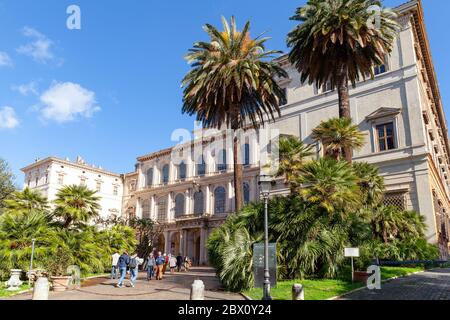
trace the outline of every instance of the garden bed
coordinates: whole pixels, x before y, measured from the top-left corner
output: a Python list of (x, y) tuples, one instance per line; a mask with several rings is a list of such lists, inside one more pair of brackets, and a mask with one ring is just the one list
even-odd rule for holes
[[(351, 283), (351, 281), (334, 279), (308, 279), (306, 280), (298, 280), (280, 281), (277, 286), (271, 289), (271, 295), (274, 300), (292, 300), (292, 294), (291, 292), (293, 284), (298, 283), (303, 285), (305, 292), (305, 300), (325, 300), (342, 295), (351, 291), (366, 286), (362, 283)], [(407, 268), (409, 267), (381, 267), (382, 280), (387, 280), (392, 278), (401, 277), (417, 272), (423, 271), (424, 267)], [(242, 293), (253, 300), (260, 300), (263, 294), (262, 289), (254, 288)]]

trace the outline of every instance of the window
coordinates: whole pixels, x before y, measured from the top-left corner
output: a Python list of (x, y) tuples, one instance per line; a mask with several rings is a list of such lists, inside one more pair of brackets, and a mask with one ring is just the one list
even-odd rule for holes
[(388, 71), (387, 64), (388, 60), (388, 56), (385, 56), (384, 59), (384, 63), (374, 67), (374, 73), (375, 75), (379, 75), (387, 72)]
[(162, 177), (162, 182), (163, 184), (167, 184), (169, 181), (169, 165), (167, 164), (163, 166), (162, 173), (163, 174)]
[(287, 88), (282, 88), (283, 96), (285, 97), (286, 101), (287, 104), (288, 102), (288, 93)]
[(159, 222), (163, 222), (167, 220), (167, 197), (161, 197), (163, 198), (159, 198), (157, 204), (158, 208), (157, 213), (157, 219)]
[(225, 213), (226, 207), (225, 209), (226, 201), (226, 192), (224, 187), (217, 187), (214, 192), (214, 206), (215, 208), (214, 213), (217, 214)]
[(142, 218), (145, 219), (150, 219), (151, 215), (151, 208), (150, 199), (146, 199), (142, 201), (142, 206), (141, 204), (142, 212)]
[(58, 183), (59, 185), (63, 185), (64, 181), (64, 174), (58, 174)]
[(115, 185), (113, 187), (113, 195), (116, 196), (118, 195), (118, 187), (119, 186)]
[(178, 179), (182, 181), (184, 181), (186, 178), (186, 164), (183, 162), (182, 161), (178, 167)]
[(331, 81), (327, 81), (322, 87), (322, 93), (330, 92), (330, 91), (334, 90), (333, 86)]
[(406, 210), (406, 196), (405, 192), (393, 192), (385, 194), (385, 195), (383, 203), (385, 206), (392, 206), (396, 207), (400, 210)]
[(96, 183), (96, 191), (99, 192), (101, 191), (101, 183), (102, 182), (98, 181)]
[(35, 186), (37, 187), (39, 184), (39, 179), (37, 176), (35, 179)]
[(206, 166), (205, 161), (203, 156), (201, 156), (198, 160), (197, 164), (196, 165), (196, 175), (199, 176), (204, 176), (206, 172)]
[(218, 157), (217, 170), (218, 171), (226, 171), (227, 169), (227, 154), (226, 150), (222, 149), (219, 153)]
[(194, 194), (194, 213), (195, 215), (199, 215), (203, 214), (204, 208), (204, 199), (203, 192), (201, 191), (199, 191)]
[(48, 184), (48, 179), (49, 175), (50, 174), (46, 173), (45, 178), (45, 184)]
[(250, 187), (248, 183), (244, 183), (243, 186), (243, 194), (244, 202), (246, 205), (250, 203)]
[(251, 165), (250, 164), (250, 146), (247, 142), (244, 146), (243, 155), (244, 155), (243, 164), (245, 166)]
[(388, 124), (377, 125), (376, 128), (377, 137), (378, 145), (378, 151), (385, 151), (395, 149), (394, 128), (394, 127), (393, 123), (386, 123)]
[(146, 186), (149, 187), (153, 185), (153, 168), (149, 168), (146, 173)]
[(185, 213), (185, 196), (182, 194), (178, 194), (175, 199), (175, 217), (179, 217), (184, 215)]

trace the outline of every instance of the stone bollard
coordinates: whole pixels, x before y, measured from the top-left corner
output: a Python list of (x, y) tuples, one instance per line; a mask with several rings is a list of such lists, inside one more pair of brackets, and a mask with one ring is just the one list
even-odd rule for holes
[(201, 280), (195, 280), (191, 286), (190, 299), (191, 300), (204, 300), (204, 291), (205, 287), (203, 281)]
[(49, 292), (49, 283), (48, 278), (44, 277), (39, 277), (36, 282), (35, 282), (33, 291), (32, 300), (48, 300)]
[(292, 300), (304, 300), (304, 289), (302, 285), (300, 284), (294, 284), (292, 287)]

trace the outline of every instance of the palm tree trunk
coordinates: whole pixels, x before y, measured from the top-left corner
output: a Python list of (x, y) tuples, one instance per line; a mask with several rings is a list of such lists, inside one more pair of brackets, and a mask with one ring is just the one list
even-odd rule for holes
[(243, 166), (238, 156), (239, 146), (239, 140), (235, 129), (234, 131), (235, 134), (233, 142), (233, 151), (234, 173), (234, 179), (235, 201), (235, 210), (236, 212), (240, 211), (243, 207)]
[[(350, 106), (349, 87), (348, 80), (348, 76), (346, 68), (342, 66), (340, 71), (338, 87), (339, 109), (339, 118), (351, 118)], [(351, 148), (345, 147), (343, 149), (343, 156), (348, 163), (352, 163), (352, 152)]]
[(72, 222), (72, 218), (70, 217), (68, 217), (65, 221), (63, 225), (63, 228), (66, 229), (69, 227)]

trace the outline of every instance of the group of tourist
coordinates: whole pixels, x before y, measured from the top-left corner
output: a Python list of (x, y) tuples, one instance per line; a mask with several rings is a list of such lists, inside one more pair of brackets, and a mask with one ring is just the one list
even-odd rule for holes
[[(146, 261), (147, 281), (151, 281), (154, 276), (156, 280), (162, 280), (168, 268), (172, 274), (176, 272), (188, 271), (192, 264), (190, 258), (186, 256), (184, 257), (180, 254), (177, 256), (170, 254), (159, 252), (151, 252)], [(130, 256), (125, 252), (121, 255), (117, 253), (112, 255), (112, 260), (111, 279), (117, 279), (119, 276), (119, 281), (116, 287), (120, 288), (123, 286), (128, 270), (130, 275), (130, 283), (131, 287), (134, 287), (138, 274), (139, 266), (144, 264), (144, 258), (139, 258), (136, 253)]]

